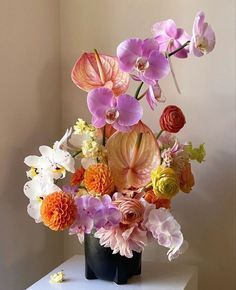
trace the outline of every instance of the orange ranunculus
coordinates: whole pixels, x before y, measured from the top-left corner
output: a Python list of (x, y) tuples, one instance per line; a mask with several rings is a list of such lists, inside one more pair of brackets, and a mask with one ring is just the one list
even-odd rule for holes
[(156, 205), (156, 208), (160, 208), (163, 207), (167, 209), (169, 209), (171, 206), (170, 207), (171, 201), (170, 199), (162, 198), (159, 197), (159, 198), (154, 194), (153, 190), (149, 190), (144, 197), (144, 199), (148, 202)]
[(121, 223), (129, 225), (140, 222), (143, 220), (144, 210), (145, 210), (143, 205), (142, 204), (138, 199), (124, 197), (120, 197), (122, 198), (116, 200), (113, 202), (118, 208), (122, 215)]
[(84, 177), (84, 184), (88, 191), (94, 192), (101, 195), (105, 194), (109, 194), (113, 193), (114, 189), (114, 184), (110, 169), (107, 165), (102, 163), (97, 163), (99, 164), (94, 164), (90, 166), (89, 167), (85, 172)]
[(76, 217), (77, 209), (73, 199), (72, 196), (66, 193), (62, 192), (55, 192), (53, 193), (48, 195), (42, 202), (41, 208), (40, 211), (44, 224), (50, 228), (51, 229), (56, 231), (61, 230), (63, 230), (68, 227), (71, 226), (74, 221)]
[(70, 182), (72, 186), (77, 185), (79, 185), (82, 181), (84, 177), (84, 174), (85, 170), (81, 165), (81, 167), (77, 169), (75, 173), (73, 174), (71, 178), (71, 182)]
[(128, 88), (129, 82), (129, 74), (120, 70), (117, 58), (115, 57), (104, 55), (99, 55), (95, 50), (95, 53), (83, 53), (80, 57), (76, 62), (72, 70), (71, 77), (76, 86), (87, 92), (93, 89), (101, 87), (106, 87), (112, 90), (114, 95), (118, 96), (126, 92)]
[(183, 169), (180, 175), (180, 187), (181, 191), (186, 192), (184, 193), (189, 193), (192, 189), (195, 183), (194, 181), (194, 177), (191, 171), (191, 164), (189, 163), (187, 163)]

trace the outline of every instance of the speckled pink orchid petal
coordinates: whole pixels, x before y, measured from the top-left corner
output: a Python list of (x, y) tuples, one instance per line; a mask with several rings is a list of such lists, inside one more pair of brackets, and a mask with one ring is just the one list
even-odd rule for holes
[(137, 188), (145, 186), (150, 180), (151, 171), (159, 165), (161, 160), (159, 147), (158, 146), (155, 137), (149, 128), (140, 121), (137, 125), (135, 125), (132, 131), (128, 133), (117, 132), (112, 135), (107, 142), (108, 158), (109, 167), (111, 168), (114, 181), (118, 191), (121, 191), (132, 187)]
[(129, 83), (129, 74), (120, 70), (117, 58), (105, 55), (99, 55), (101, 63), (102, 77), (99, 71), (97, 59), (94, 53), (84, 53), (76, 62), (72, 70), (71, 77), (74, 84), (83, 90), (88, 92), (93, 89), (101, 87), (105, 87), (111, 89), (115, 96), (121, 95), (127, 91)]

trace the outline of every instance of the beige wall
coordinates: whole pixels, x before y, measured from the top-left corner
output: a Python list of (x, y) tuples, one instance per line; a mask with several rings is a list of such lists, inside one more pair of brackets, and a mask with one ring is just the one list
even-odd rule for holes
[[(118, 43), (129, 37), (136, 36), (144, 38), (150, 35), (150, 28), (153, 23), (162, 19), (171, 18), (191, 33), (192, 21), (197, 10), (203, 9), (216, 32), (217, 42), (215, 51), (207, 57), (198, 59), (191, 57), (186, 61), (174, 60), (175, 69), (183, 93), (180, 97), (176, 92), (171, 77), (161, 82), (162, 86), (168, 99), (166, 104), (174, 103), (182, 107), (187, 119), (187, 124), (181, 135), (182, 140), (192, 140), (196, 143), (206, 142), (207, 149), (207, 162), (201, 166), (196, 165), (194, 169), (197, 185), (189, 196), (179, 195), (174, 202), (173, 213), (181, 224), (186, 238), (190, 244), (190, 249), (178, 262), (198, 265), (200, 290), (234, 289), (235, 233), (235, 7), (234, 0), (223, 1), (205, 0), (192, 1), (184, 0), (175, 1), (147, 0), (60, 0), (24, 0), (20, 1), (0, 0), (0, 51), (1, 55), (0, 78), (0, 130), (1, 134), (0, 149), (1, 170), (0, 181), (0, 288), (6, 290), (23, 289), (60, 262), (63, 258), (63, 239), (61, 234), (52, 232), (41, 225), (37, 225), (27, 216), (26, 209), (27, 201), (22, 192), (23, 185), (26, 180), (23, 159), (29, 153), (38, 154), (38, 145), (52, 143), (67, 127), (72, 125), (78, 116), (90, 120), (90, 116), (86, 107), (86, 94), (75, 87), (70, 80), (70, 71), (77, 57), (84, 51), (91, 51), (95, 46), (101, 53), (114, 54)], [(83, 250), (76, 239), (65, 234), (64, 258)], [(165, 250), (152, 244), (145, 249), (144, 258), (166, 261)], [(155, 112), (151, 113), (144, 101), (146, 111), (144, 119), (154, 130), (164, 105), (160, 105)], [(59, 15), (59, 1), (61, 6)]]
[(0, 290), (23, 290), (63, 260), (63, 237), (50, 231), (41, 225), (37, 225), (27, 214), (26, 209), (28, 201), (22, 192), (23, 185), (26, 181), (25, 171), (26, 167), (23, 163), (24, 157), (30, 154), (38, 154), (38, 145), (43, 144), (50, 144), (60, 135), (60, 66), (59, 58), (60, 54), (59, 39), (59, 2), (55, 0), (23, 0), (19, 1), (5, 0), (0, 0), (0, 54), (1, 58), (0, 73), (0, 132), (1, 136), (0, 147), (1, 172), (0, 177)]
[[(187, 119), (187, 124), (181, 135), (182, 140), (191, 140), (197, 144), (205, 141), (207, 150), (207, 161), (202, 166), (198, 165), (194, 166), (196, 185), (193, 191), (189, 196), (179, 195), (174, 202), (173, 213), (181, 224), (186, 238), (190, 244), (190, 250), (178, 261), (199, 266), (199, 289), (210, 290), (234, 289), (235, 237), (235, 69), (235, 1), (201, 0), (194, 1), (184, 0), (173, 1), (149, 0), (73, 0), (69, 1), (61, 0), (61, 52), (62, 74), (62, 117), (64, 129), (74, 123), (78, 116), (91, 120), (86, 105), (86, 95), (72, 84), (70, 77), (70, 71), (77, 57), (84, 51), (90, 51), (95, 47), (101, 52), (109, 54), (115, 54), (117, 44), (129, 37), (135, 36), (144, 38), (150, 35), (150, 26), (157, 21), (173, 17), (179, 26), (184, 27), (191, 33), (191, 27), (196, 12), (201, 9), (206, 12), (207, 18), (214, 28), (217, 36), (217, 43), (215, 51), (210, 55), (204, 58), (198, 58), (191, 57), (186, 61), (174, 60), (175, 70), (183, 93), (179, 97), (170, 77), (161, 83), (167, 97), (167, 104), (174, 103), (182, 107)], [(160, 105), (155, 113), (151, 113), (144, 101), (146, 111), (144, 119), (153, 129), (157, 128), (157, 121), (160, 114), (165, 105)], [(152, 246), (146, 248), (144, 255), (146, 259), (154, 259), (166, 260), (163, 249)], [(78, 251), (78, 243), (75, 237), (65, 237), (65, 253), (66, 257)]]

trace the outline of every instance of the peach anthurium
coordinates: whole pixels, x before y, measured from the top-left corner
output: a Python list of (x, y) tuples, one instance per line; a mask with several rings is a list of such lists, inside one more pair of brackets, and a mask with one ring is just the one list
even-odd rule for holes
[(126, 92), (128, 88), (129, 82), (129, 74), (120, 70), (117, 58), (115, 57), (104, 55), (99, 55), (95, 49), (95, 53), (83, 53), (80, 57), (76, 62), (72, 70), (71, 77), (74, 84), (83, 90), (88, 92), (93, 89), (101, 87), (105, 87), (111, 89), (114, 95), (118, 96)]
[(140, 121), (137, 125), (134, 126), (132, 131), (128, 133), (118, 132), (114, 133), (109, 139), (107, 143), (108, 157), (108, 164), (111, 169), (115, 185), (119, 191), (131, 188), (139, 188), (144, 186), (151, 180), (151, 171), (158, 167), (161, 161), (160, 151), (154, 135), (149, 127), (148, 127)]

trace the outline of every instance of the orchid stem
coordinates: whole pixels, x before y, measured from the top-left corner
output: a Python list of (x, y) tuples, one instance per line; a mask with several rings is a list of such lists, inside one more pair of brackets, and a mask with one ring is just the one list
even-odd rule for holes
[(144, 83), (145, 82), (141, 82), (137, 89), (135, 93), (135, 99), (139, 100), (138, 99), (138, 96), (142, 87)]
[(169, 57), (173, 55), (181, 50), (185, 47), (191, 42), (189, 41), (188, 41), (185, 43), (177, 49), (170, 53), (168, 53), (168, 55)]
[(102, 142), (103, 146), (105, 146), (106, 140), (106, 125), (104, 125), (103, 130), (103, 135)]
[(164, 130), (160, 130), (160, 131), (157, 135), (156, 139), (158, 139)]
[(81, 150), (76, 152), (71, 156), (74, 158), (79, 155), (82, 151)]

